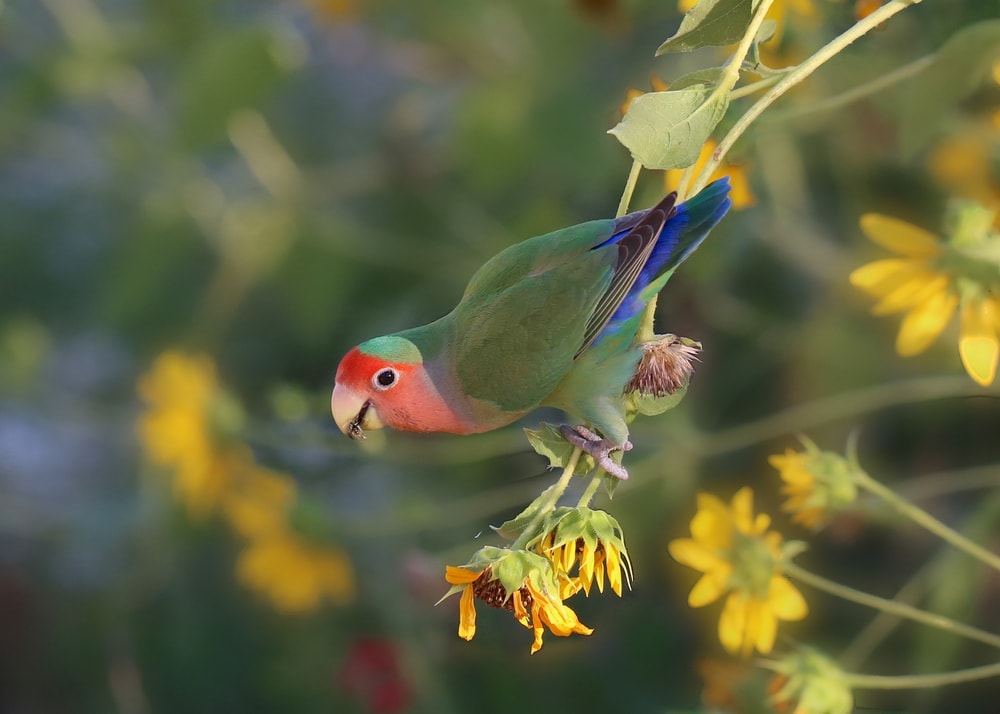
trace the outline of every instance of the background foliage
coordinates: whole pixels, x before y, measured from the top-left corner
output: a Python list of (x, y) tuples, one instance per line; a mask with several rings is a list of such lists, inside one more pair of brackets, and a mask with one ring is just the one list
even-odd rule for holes
[[(998, 15), (997, 1), (923, 2), (839, 57), (778, 105), (738, 146), (758, 204), (727, 219), (662, 293), (660, 327), (702, 341), (704, 357), (682, 407), (635, 424), (629, 481), (615, 495), (614, 512), (628, 534), (637, 583), (623, 599), (574, 602), (594, 636), (551, 641), (534, 659), (509, 617), (480, 610), (480, 634), (471, 645), (456, 638), (456, 600), (433, 606), (444, 590), (444, 562), (459, 562), (553, 478), (517, 428), (475, 437), (375, 435), (361, 448), (338, 434), (326, 406), (338, 358), (361, 339), (429, 321), (451, 308), (475, 267), (515, 240), (614, 212), (632, 160), (610, 135), (626, 90), (716, 63), (711, 52), (651, 57), (681, 21), (674, 4), (642, 0), (464, 1), (7, 0), (0, 16), (0, 712), (271, 711), (669, 711), (700, 707), (699, 657), (719, 657), (711, 615), (684, 605), (693, 576), (667, 557), (665, 542), (687, 530), (695, 487), (729, 496), (741, 483), (753, 483), (764, 511), (777, 512), (777, 478), (765, 462), (803, 428), (825, 448), (838, 449), (852, 425), (862, 427), (861, 456), (872, 472), (908, 494), (905, 479), (969, 466), (996, 475), (997, 392), (977, 392), (963, 374), (952, 338), (905, 362), (893, 352), (894, 322), (868, 315), (869, 302), (846, 282), (849, 271), (876, 255), (856, 228), (859, 214), (874, 210), (938, 231), (949, 194), (928, 167), (935, 146), (977, 124), (1000, 103), (997, 86), (986, 86), (944, 115), (932, 144), (904, 159), (899, 137), (900, 110), (917, 83), (907, 82), (839, 110), (796, 116), (798, 110), (937, 49), (960, 27)], [(235, 578), (238, 541), (217, 519), (193, 520), (172, 502), (168, 478), (144, 464), (135, 435), (136, 379), (162, 350), (178, 346), (209, 353), (250, 416), (245, 436), (258, 462), (294, 475), (303, 505), (292, 518), (302, 533), (346, 547), (357, 575), (354, 601), (299, 614), (280, 613)], [(889, 597), (928, 561), (927, 606), (997, 631), (1000, 584), (919, 532), (862, 512), (841, 518), (811, 540), (810, 568)], [(981, 651), (908, 628), (871, 658), (873, 672), (932, 671), (973, 663)], [(935, 515), (997, 547), (997, 491), (935, 495), (933, 478), (911, 495)], [(790, 14), (774, 54), (794, 62), (854, 22), (851, 3), (815, 0), (813, 16)], [(921, 695), (859, 695), (858, 705), (876, 711), (991, 710), (988, 683)], [(844, 647), (871, 615), (817, 596), (808, 619), (785, 632), (832, 650)], [(944, 398), (917, 402), (893, 383), (922, 376)], [(633, 206), (650, 205), (664, 190), (660, 173), (645, 173)], [(885, 384), (885, 407), (852, 397)]]

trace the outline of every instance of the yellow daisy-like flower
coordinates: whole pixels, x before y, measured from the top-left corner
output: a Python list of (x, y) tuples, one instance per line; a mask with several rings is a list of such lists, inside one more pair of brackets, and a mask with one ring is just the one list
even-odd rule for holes
[(797, 452), (788, 448), (783, 455), (771, 455), (768, 462), (778, 470), (780, 478), (784, 481), (780, 492), (788, 497), (781, 510), (792, 514), (792, 520), (812, 529), (817, 528), (825, 523), (830, 514), (847, 507), (856, 500), (857, 488), (853, 478), (854, 469), (844, 457), (831, 452), (822, 452), (811, 443), (807, 443), (805, 452)]
[(286, 613), (304, 613), (314, 611), (327, 598), (344, 605), (353, 599), (355, 590), (354, 574), (349, 558), (341, 549), (327, 544), (312, 543), (286, 528), (279, 528), (264, 535), (252, 539), (237, 560), (237, 577), (246, 588), (260, 592), (271, 601), (277, 610)]
[(770, 653), (775, 641), (778, 621), (798, 621), (807, 615), (808, 608), (801, 594), (781, 572), (781, 564), (785, 556), (782, 536), (775, 531), (768, 531), (771, 519), (765, 514), (753, 514), (753, 491), (745, 486), (735, 494), (729, 507), (716, 497), (705, 493), (698, 493), (698, 510), (691, 523), (691, 537), (672, 540), (668, 547), (673, 559), (704, 573), (689, 594), (688, 602), (691, 607), (704, 607), (728, 593), (719, 623), (718, 632), (721, 643), (729, 653), (748, 657), (755, 649), (763, 654)]
[(604, 592), (605, 575), (613, 592), (621, 598), (623, 580), (630, 583), (632, 572), (621, 529), (616, 519), (606, 512), (583, 507), (564, 508), (551, 524), (548, 531), (533, 546), (536, 551), (550, 561), (556, 573), (561, 579), (561, 595), (563, 600), (582, 589), (589, 596), (592, 585), (596, 583), (599, 592)]
[(961, 305), (959, 352), (966, 371), (979, 385), (988, 386), (994, 381), (1000, 347), (1000, 271), (987, 260), (978, 260), (966, 245), (959, 249), (943, 243), (933, 234), (900, 220), (877, 214), (867, 214), (861, 217), (860, 227), (871, 240), (901, 257), (879, 260), (862, 266), (851, 273), (849, 282), (879, 300), (871, 311), (877, 316), (905, 312), (896, 340), (896, 350), (902, 356), (907, 357), (923, 353), (940, 335)]
[[(564, 637), (573, 634), (589, 635), (594, 631), (580, 622), (575, 612), (563, 603), (559, 588), (555, 587), (553, 578), (544, 576), (537, 563), (533, 563), (527, 570), (521, 569), (526, 574), (519, 587), (507, 589), (502, 582), (494, 564), (478, 571), (469, 567), (446, 566), (445, 580), (453, 586), (453, 591), (461, 590), (459, 636), (470, 641), (476, 633), (476, 619), (475, 600), (478, 599), (493, 607), (510, 611), (522, 626), (533, 630), (534, 639), (530, 652), (534, 655), (542, 646), (546, 627), (555, 635)], [(545, 561), (532, 553), (509, 551), (515, 559), (539, 558), (544, 565)]]
[[(730, 197), (734, 209), (738, 210), (755, 205), (756, 199), (750, 188), (746, 166), (722, 162), (710, 176), (710, 182), (723, 177), (729, 177), (731, 186)], [(703, 146), (694, 165), (694, 175), (699, 175), (715, 151), (718, 145), (716, 141), (709, 139)], [(678, 189), (684, 169), (672, 169), (664, 172), (664, 190), (668, 193)]]
[(242, 423), (242, 411), (238, 404), (223, 392), (217, 381), (214, 363), (206, 356), (188, 356), (178, 352), (170, 351), (159, 356), (148, 372), (139, 378), (137, 388), (140, 397), (149, 407), (138, 423), (139, 438), (150, 461), (173, 470), (175, 494), (193, 517), (204, 518), (217, 507), (236, 475), (252, 469), (253, 460), (249, 449), (226, 436), (225, 432), (238, 430)]

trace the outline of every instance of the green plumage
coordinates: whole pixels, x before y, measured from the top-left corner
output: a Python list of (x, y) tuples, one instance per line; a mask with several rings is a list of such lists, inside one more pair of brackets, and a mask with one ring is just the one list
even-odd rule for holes
[(499, 253), (475, 273), (454, 311), (430, 324), (361, 344), (361, 352), (381, 356), (389, 347), (398, 354), (400, 338), (413, 344), (434, 388), (471, 432), (486, 431), (509, 423), (538, 406), (554, 406), (595, 427), (617, 445), (628, 440), (623, 394), (643, 353), (633, 342), (645, 304), (663, 287), (676, 265), (690, 253), (729, 207), (727, 182), (721, 180), (686, 204), (675, 208), (673, 194), (653, 208), (618, 219), (589, 222), (523, 241)]

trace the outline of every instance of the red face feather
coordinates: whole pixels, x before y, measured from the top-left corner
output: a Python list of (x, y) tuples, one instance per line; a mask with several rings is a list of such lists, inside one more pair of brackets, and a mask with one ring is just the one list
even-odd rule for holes
[(342, 360), (337, 371), (331, 405), (335, 420), (343, 432), (353, 438), (363, 438), (364, 428), (378, 428), (384, 425), (400, 430), (425, 432), (436, 431), (465, 434), (473, 431), (448, 404), (430, 379), (423, 365), (394, 361), (364, 353), (355, 346)]

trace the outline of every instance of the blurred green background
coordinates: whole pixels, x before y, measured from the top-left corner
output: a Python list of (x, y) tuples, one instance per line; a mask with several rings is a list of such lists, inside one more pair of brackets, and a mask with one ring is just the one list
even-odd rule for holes
[[(848, 286), (848, 272), (878, 255), (856, 228), (860, 213), (877, 210), (938, 231), (949, 194), (928, 169), (927, 151), (904, 163), (897, 142), (900, 98), (919, 88), (913, 81), (832, 112), (787, 115), (933, 51), (960, 27), (1000, 14), (995, 0), (925, 1), (852, 47), (777, 106), (736, 148), (758, 202), (730, 215), (667, 287), (660, 301), (659, 328), (702, 341), (704, 357), (682, 407), (634, 425), (631, 478), (605, 506), (622, 522), (637, 573), (633, 592), (572, 602), (593, 636), (555, 639), (529, 659), (530, 633), (480, 604), (479, 633), (471, 644), (457, 638), (457, 597), (440, 604), (445, 563), (460, 564), (553, 478), (516, 428), (474, 437), (375, 434), (363, 448), (337, 433), (327, 409), (339, 357), (362, 339), (432, 320), (452, 308), (474, 268), (516, 240), (614, 212), (632, 160), (610, 135), (626, 91), (722, 62), (721, 51), (652, 58), (681, 19), (673, 2), (645, 0), (284, 0), (5, 0), (0, 15), (0, 713), (697, 711), (702, 705), (699, 657), (719, 657), (714, 608), (688, 610), (685, 597), (696, 576), (670, 560), (664, 544), (686, 531), (697, 488), (728, 497), (741, 483), (753, 485), (761, 508), (778, 515), (777, 477), (765, 462), (804, 430), (825, 448), (839, 451), (850, 428), (860, 426), (862, 462), (906, 494), (909, 479), (958, 468), (995, 475), (1000, 417), (995, 390), (977, 395), (960, 367), (953, 333), (921, 357), (903, 361), (892, 350), (897, 321), (868, 315), (869, 301)], [(303, 613), (281, 613), (235, 578), (238, 541), (219, 518), (193, 519), (170, 498), (169, 475), (146, 465), (136, 435), (136, 381), (161, 351), (174, 348), (208, 353), (249, 415), (244, 436), (259, 463), (294, 476), (301, 497), (297, 529), (345, 548), (355, 572), (356, 596)], [(913, 528), (865, 510), (812, 537), (777, 518), (782, 533), (811, 542), (804, 564), (840, 581), (889, 597), (930, 562), (922, 603), (996, 632), (1000, 584)], [(868, 673), (935, 671), (991, 661), (995, 653), (906, 626), (863, 665)], [(792, 5), (775, 56), (795, 62), (851, 25), (853, 3), (816, 0)], [(836, 655), (872, 615), (806, 591), (811, 616), (779, 633), (782, 643), (807, 642)], [(996, 682), (922, 694), (857, 694), (860, 710), (996, 712)], [(931, 513), (997, 547), (1000, 498), (995, 490), (915, 495)], [(991, 84), (948, 115), (937, 141), (975, 127), (1000, 104), (1000, 92)], [(664, 191), (660, 173), (645, 172), (632, 206), (648, 206)], [(927, 402), (892, 384), (923, 377), (944, 397)], [(886, 405), (867, 409), (874, 388)]]

